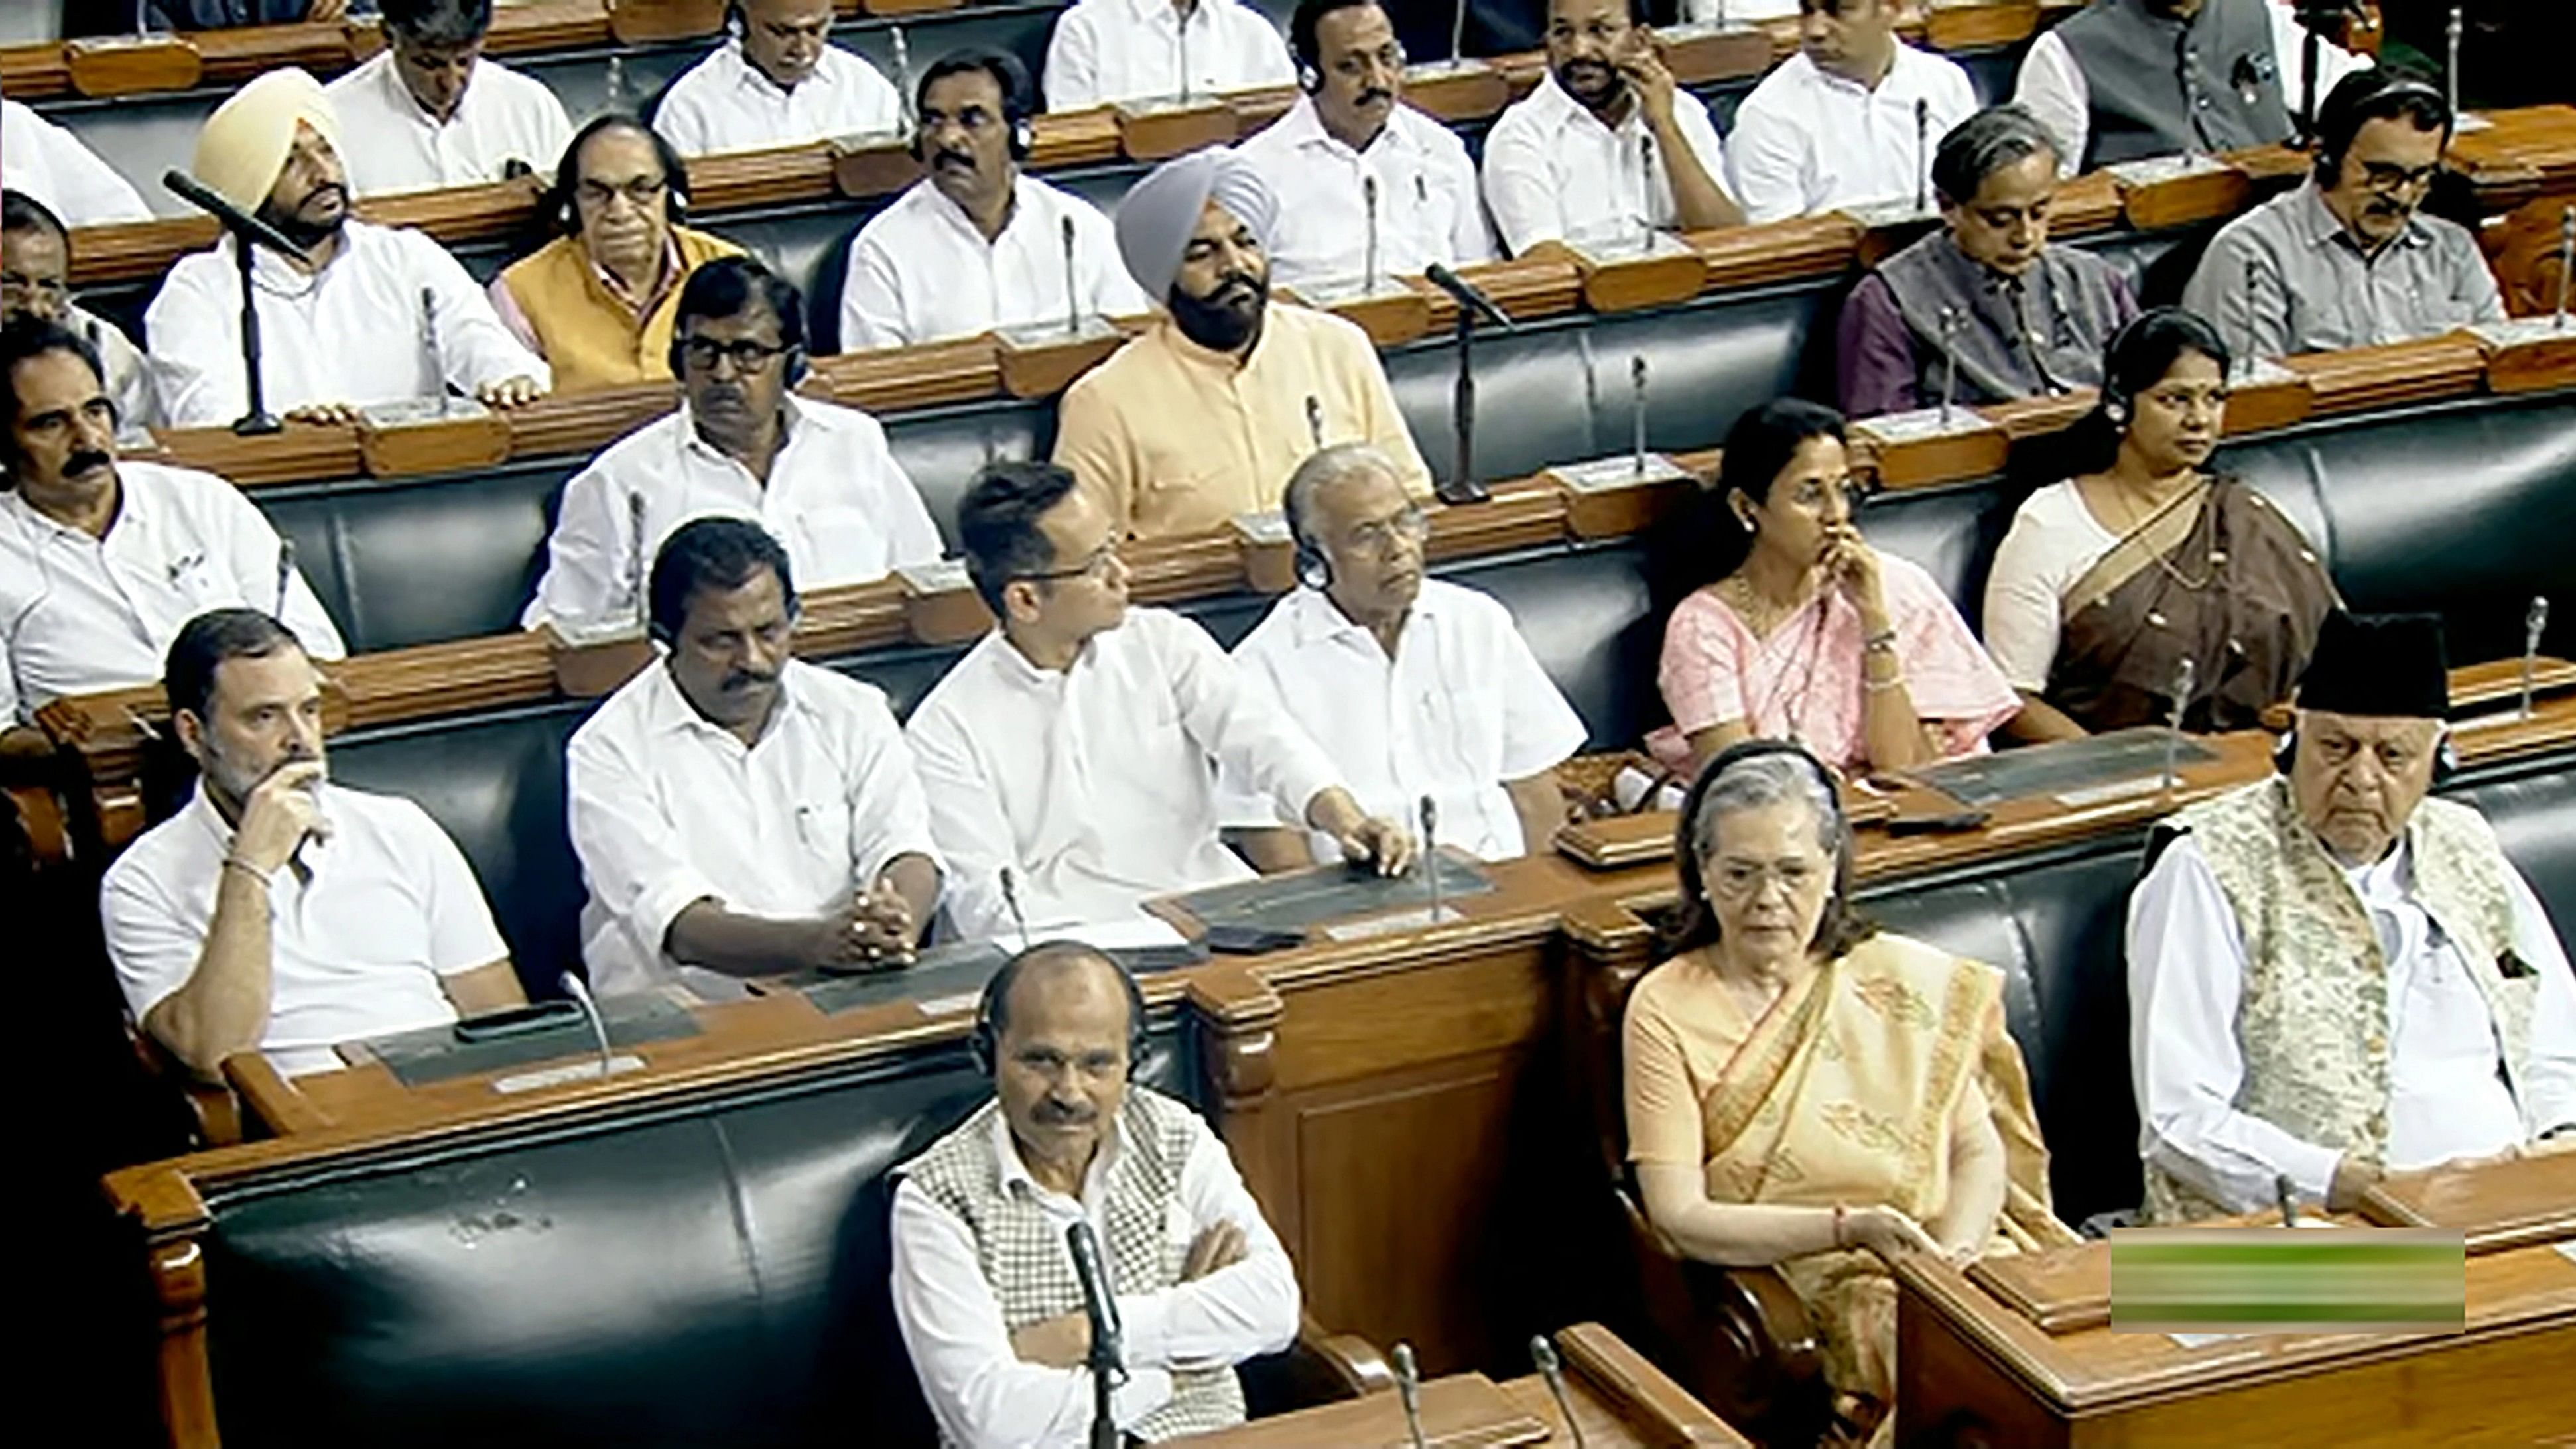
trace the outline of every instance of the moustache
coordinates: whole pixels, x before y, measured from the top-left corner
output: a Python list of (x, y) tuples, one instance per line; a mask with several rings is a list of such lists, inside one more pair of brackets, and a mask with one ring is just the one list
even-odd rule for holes
[(81, 449), (69, 454), (62, 473), (67, 478), (76, 478), (112, 464), (113, 459), (109, 453), (90, 449)]
[(1041, 1101), (1032, 1115), (1042, 1124), (1061, 1126), (1084, 1125), (1094, 1120), (1096, 1114), (1088, 1108), (1065, 1108), (1051, 1102)]
[(976, 163), (972, 153), (951, 149), (943, 149), (934, 156), (932, 164), (936, 168), (953, 166), (969, 170), (974, 169)]
[(335, 200), (345, 206), (348, 198), (346, 187), (337, 183), (325, 183), (314, 188), (298, 203), (297, 210), (301, 211), (311, 207), (327, 197)]
[(1237, 296), (1245, 298), (1257, 298), (1261, 289), (1261, 284), (1247, 275), (1238, 273), (1226, 276), (1209, 296), (1211, 303), (1221, 303)]
[(773, 687), (778, 681), (778, 676), (774, 673), (744, 670), (734, 670), (727, 673), (720, 686), (721, 690), (728, 693), (745, 691), (755, 687)]
[(1395, 97), (1391, 90), (1373, 87), (1362, 92), (1357, 99), (1357, 105), (1364, 106), (1391, 103)]

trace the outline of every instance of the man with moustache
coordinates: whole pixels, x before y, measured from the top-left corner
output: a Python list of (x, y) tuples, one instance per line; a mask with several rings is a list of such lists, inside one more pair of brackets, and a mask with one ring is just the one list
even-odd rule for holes
[(1304, 94), (1288, 114), (1242, 145), (1243, 158), (1261, 172), (1278, 200), (1278, 232), (1271, 255), (1275, 280), (1284, 285), (1362, 277), (1373, 253), (1379, 277), (1419, 273), (1432, 262), (1451, 266), (1488, 259), (1494, 254), (1472, 165), (1459, 139), (1439, 121), (1401, 103), (1405, 57), (1386, 10), (1375, 0), (1300, 0), (1289, 32)]
[[(1838, 379), (1843, 412), (1856, 419), (1936, 405), (1950, 390), (1963, 405), (2053, 395), (2101, 384), (2106, 342), (2139, 309), (2119, 269), (2088, 251), (2049, 244), (2050, 223), (2060, 179), (2056, 143), (2025, 110), (2006, 105), (1978, 112), (1942, 137), (1930, 167), (1943, 227), (1884, 261), (1859, 283), (1845, 303), (1838, 325)], [(1945, 343), (1944, 316), (1956, 319)]]
[(1871, 204), (1911, 204), (1928, 177), (1931, 143), (1978, 108), (1969, 78), (1959, 63), (1905, 44), (1895, 33), (1900, 0), (1801, 0), (1800, 51), (1773, 69), (1741, 102), (1727, 154), (1735, 193), (1749, 221), (1759, 223)]
[(864, 582), (941, 556), (941, 539), (916, 488), (890, 451), (882, 425), (862, 411), (790, 393), (805, 370), (803, 304), (794, 286), (747, 256), (711, 260), (691, 275), (681, 291), (669, 359), (682, 387), (683, 407), (620, 438), (567, 483), (549, 544), (548, 563), (522, 619), (527, 628), (546, 623), (579, 630), (636, 618), (644, 611), (647, 562), (679, 525), (706, 514), (756, 519), (781, 543), (808, 587)]
[(1294, 466), (1323, 442), (1371, 441), (1396, 461), (1408, 492), (1427, 496), (1431, 486), (1370, 338), (1344, 318), (1269, 301), (1268, 238), (1276, 226), (1276, 199), (1241, 153), (1219, 146), (1166, 162), (1128, 192), (1114, 220), (1120, 250), (1130, 275), (1169, 312), (1069, 388), (1060, 403), (1054, 457), (1097, 497), (1121, 537), (1158, 537), (1217, 529), (1236, 516), (1274, 508)]
[[(452, 389), (501, 408), (520, 406), (548, 390), (550, 371), (503, 327), (481, 290), (443, 246), (417, 230), (377, 226), (351, 218), (336, 116), (318, 81), (300, 68), (265, 71), (244, 85), (208, 118), (193, 160), (196, 177), (237, 208), (256, 215), (304, 251), (289, 257), (263, 247), (254, 254), (252, 276), (267, 405), (292, 419), (348, 423), (367, 404), (440, 397)], [(146, 314), (148, 349), (162, 369), (164, 411), (178, 427), (228, 423), (246, 411), (248, 394), (241, 353), (241, 290), (233, 237), (176, 262)]]
[(2309, 181), (2230, 223), (2212, 240), (2184, 293), (2184, 306), (2212, 320), (2240, 355), (2259, 357), (2391, 343), (2506, 319), (2497, 283), (2473, 235), (2454, 222), (2420, 212), (2447, 148), (2453, 117), (2441, 92), (2423, 82), (2375, 68), (2346, 77), (2320, 107), (2318, 148)]
[(541, 173), (556, 165), (572, 128), (562, 104), (544, 83), (483, 56), (493, 0), (384, 0), (380, 11), (385, 50), (325, 86), (351, 147), (347, 156), (352, 190), (360, 196), (477, 184), (503, 179), (513, 169)]
[(161, 423), (158, 389), (154, 386), (149, 360), (115, 324), (92, 313), (70, 300), (71, 235), (60, 219), (37, 198), (15, 190), (0, 191), (0, 325), (26, 318), (57, 323), (88, 341), (100, 357), (107, 391), (117, 407), (120, 443), (141, 444), (150, 442), (149, 429)]
[(687, 156), (794, 145), (832, 137), (895, 132), (901, 125), (901, 98), (896, 88), (865, 59), (828, 41), (834, 13), (833, 0), (732, 0), (727, 12), (727, 41), (671, 83), (652, 115), (656, 128)]
[(164, 678), (174, 734), (201, 771), (195, 794), (178, 813), (138, 838), (107, 868), (100, 892), (106, 946), (134, 1022), (194, 1073), (216, 1080), (227, 1057), (256, 1048), (288, 1076), (339, 1067), (335, 1046), (525, 1004), (521, 986), (472, 871), (452, 840), (411, 800), (354, 791), (326, 780), (320, 677), (294, 633), (256, 609), (218, 609), (189, 620), (171, 645)]
[(668, 358), (678, 300), (686, 277), (714, 258), (741, 255), (734, 243), (680, 224), (689, 187), (683, 160), (658, 134), (633, 117), (611, 114), (588, 121), (564, 152), (550, 200), (562, 236), (505, 269), (488, 291), (503, 324), (551, 367), (558, 392), (574, 392), (672, 378)]
[[(164, 652), (186, 621), (212, 607), (249, 606), (280, 612), (328, 659), (342, 654), (341, 639), (264, 516), (234, 485), (207, 472), (115, 456), (116, 407), (103, 386), (98, 358), (85, 339), (52, 322), (24, 317), (0, 330), (0, 398), (5, 398), (7, 430), (0, 443), (0, 703), (0, 728), (40, 719), (52, 732), (73, 736), (87, 717), (46, 707), (67, 696), (146, 684), (160, 676)], [(11, 750), (45, 749), (45, 735), (28, 729), (7, 735)]]
[(948, 878), (948, 913), (962, 936), (977, 940), (1020, 928), (1049, 929), (1137, 919), (1143, 900), (1251, 878), (1253, 871), (1222, 846), (1214, 780), (1220, 767), (1293, 819), (1328, 835), (1344, 857), (1396, 875), (1410, 866), (1415, 844), (1400, 824), (1365, 812), (1302, 730), (1262, 702), (1202, 627), (1164, 609), (1128, 609), (1128, 570), (1118, 557), (1119, 529), (1101, 500), (1056, 464), (988, 464), (960, 503), (960, 540), (970, 578), (999, 623), (932, 690), (906, 723)]
[[(1282, 504), (1297, 551), (1299, 583), (1232, 652), (1274, 710), (1301, 726), (1343, 773), (1363, 807), (1377, 815), (1411, 819), (1426, 796), (1437, 804), (1440, 840), (1486, 859), (1511, 858), (1548, 846), (1566, 813), (1554, 770), (1588, 738), (1583, 723), (1544, 672), (1504, 606), (1484, 593), (1423, 576), (1429, 523), (1420, 503), (1403, 492), (1391, 462), (1368, 444), (1341, 444), (1316, 453), (1292, 476)], [(1306, 865), (1339, 857), (1331, 844), (1283, 823), (1271, 803), (1237, 789), (1227, 780), (1226, 822), (1248, 832), (1246, 851), (1264, 865)]]
[(1063, 324), (1071, 313), (1087, 318), (1142, 314), (1148, 303), (1119, 264), (1109, 221), (1094, 205), (1024, 172), (1032, 104), (1025, 68), (1006, 51), (969, 49), (942, 56), (923, 73), (916, 92), (916, 149), (929, 173), (863, 226), (850, 248), (841, 307), (841, 344), (848, 350), (905, 345), (1035, 323)]
[(1047, 109), (1060, 113), (1095, 106), (1189, 95), (1204, 98), (1219, 92), (1288, 85), (1291, 79), (1289, 60), (1273, 21), (1259, 10), (1235, 0), (1082, 0), (1057, 15), (1043, 64)]
[[(2095, 0), (2085, 11), (2037, 35), (2024, 58), (2013, 97), (2061, 141), (2064, 174), (2155, 156), (2224, 151), (2290, 140), (2295, 130), (2289, 107), (2305, 94), (2305, 33), (2295, 21), (2291, 0)], [(2321, 44), (2316, 93), (2323, 95), (2363, 63), (2332, 44)]]
[(2164, 1223), (2269, 1206), (2284, 1179), (2298, 1198), (2346, 1211), (2381, 1174), (2576, 1142), (2576, 982), (2546, 914), (2482, 817), (2466, 805), (2426, 797), (2444, 742), (2449, 693), (2439, 618), (2429, 615), (2361, 617), (2329, 614), (2296, 697), (2296, 723), (2283, 774), (2179, 812), (2150, 846), (2150, 867), (2131, 898), (2127, 932), (2133, 1052), (2150, 1215)]
[(583, 953), (593, 987), (608, 995), (678, 984), (709, 1000), (744, 996), (743, 979), (811, 969), (855, 970), (908, 963), (937, 903), (940, 876), (924, 801), (906, 745), (880, 690), (789, 656), (799, 606), (789, 557), (757, 522), (709, 516), (675, 530), (655, 558), (650, 585), (652, 631), (663, 657), (613, 694), (571, 738), (567, 773), (570, 831), (590, 895), (583, 914)]
[(944, 1442), (965, 1449), (1077, 1449), (1089, 1442), (1094, 1408), (1088, 1317), (1066, 1236), (1076, 1222), (1090, 1224), (1120, 1324), (1121, 1376), (1108, 1408), (1123, 1443), (1153, 1442), (1241, 1423), (1246, 1411), (1234, 1364), (1287, 1347), (1301, 1318), (1294, 1267), (1218, 1138), (1188, 1105), (1133, 1080), (1144, 1039), (1143, 999), (1132, 978), (1099, 950), (1060, 940), (1017, 954), (991, 978), (980, 999), (972, 1048), (995, 1096), (927, 1150), (896, 1169), (890, 1224), (892, 1294), (898, 1327)]
[(1532, 92), (1498, 117), (1484, 147), (1482, 179), (1486, 203), (1508, 251), (1518, 257), (1550, 242), (1633, 242), (1645, 229), (1701, 230), (1742, 224), (1743, 212), (1721, 183), (1727, 171), (1724, 150), (1704, 103), (1680, 89), (1658, 52), (1641, 0), (1548, 0), (1547, 73)]

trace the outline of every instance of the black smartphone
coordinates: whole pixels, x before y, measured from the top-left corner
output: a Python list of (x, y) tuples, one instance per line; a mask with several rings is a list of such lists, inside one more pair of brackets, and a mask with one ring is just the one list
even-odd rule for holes
[(1203, 937), (1206, 945), (1211, 952), (1236, 955), (1253, 955), (1292, 948), (1304, 943), (1306, 936), (1301, 932), (1231, 924), (1210, 926)]
[(459, 1042), (476, 1043), (506, 1039), (535, 1033), (560, 1025), (580, 1023), (583, 1019), (580, 1007), (570, 1000), (554, 999), (461, 1019), (455, 1024), (454, 1033)]

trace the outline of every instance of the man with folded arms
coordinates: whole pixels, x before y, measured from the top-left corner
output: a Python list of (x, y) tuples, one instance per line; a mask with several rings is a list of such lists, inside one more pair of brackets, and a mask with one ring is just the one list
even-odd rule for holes
[(1221, 844), (1214, 780), (1220, 766), (1293, 819), (1329, 836), (1345, 856), (1399, 874), (1412, 862), (1415, 844), (1398, 823), (1365, 813), (1305, 733), (1263, 705), (1238, 670), (1200, 625), (1162, 609), (1128, 609), (1128, 572), (1118, 555), (1119, 532), (1100, 500), (1054, 464), (996, 463), (982, 471), (959, 508), (961, 544), (976, 589), (999, 622), (934, 688), (906, 725), (949, 876), (949, 915), (965, 937), (1135, 919), (1146, 898), (1249, 879), (1254, 872)]
[(828, 43), (834, 16), (833, 0), (732, 0), (727, 11), (728, 38), (720, 47), (672, 82), (652, 114), (655, 127), (687, 156), (787, 146), (836, 137), (894, 132), (901, 126), (901, 98), (896, 88), (863, 57)]
[(1295, 1269), (1217, 1136), (1188, 1105), (1133, 1080), (1144, 1038), (1142, 994), (1117, 962), (1086, 945), (1051, 941), (1019, 953), (990, 979), (979, 1004), (973, 1049), (995, 1096), (925, 1152), (897, 1168), (890, 1224), (892, 1293), (896, 1322), (944, 1442), (965, 1449), (1078, 1449), (1092, 1441), (1091, 1324), (1067, 1231), (1087, 1222), (1120, 1330), (1120, 1379), (1108, 1409), (1124, 1443), (1157, 1441), (1241, 1424), (1246, 1408), (1234, 1364), (1288, 1347), (1301, 1319)]
[(554, 167), (572, 130), (565, 108), (545, 83), (482, 56), (492, 17), (492, 0), (383, 0), (380, 10), (385, 50), (324, 87), (349, 140), (350, 187), (360, 196), (469, 185), (500, 180), (515, 172), (543, 175)]
[[(295, 258), (258, 246), (252, 268), (266, 404), (288, 418), (349, 423), (368, 404), (441, 397), (452, 389), (501, 408), (522, 405), (547, 391), (551, 373), (500, 323), (483, 291), (437, 241), (414, 229), (378, 227), (351, 217), (338, 120), (320, 84), (300, 68), (265, 71), (242, 87), (211, 114), (197, 141), (196, 178), (239, 210), (256, 216), (304, 251)], [(248, 393), (241, 347), (241, 293), (234, 238), (227, 236), (210, 249), (178, 260), (146, 314), (148, 350), (163, 370), (165, 412), (178, 427), (229, 423), (246, 411)]]
[(432, 1026), (525, 1003), (520, 985), (473, 873), (451, 839), (413, 802), (329, 784), (324, 759), (320, 676), (292, 633), (258, 610), (221, 609), (191, 619), (171, 646), (164, 680), (174, 734), (202, 772), (196, 792), (181, 811), (135, 840), (107, 870), (100, 892), (106, 945), (131, 1014), (145, 1032), (193, 1072), (212, 1080), (227, 1057), (257, 1048), (288, 1076), (336, 1068), (335, 1045)]
[(1321, 443), (1367, 440), (1396, 460), (1409, 493), (1429, 494), (1429, 476), (1410, 438), (1375, 348), (1362, 328), (1330, 314), (1270, 301), (1268, 239), (1277, 224), (1275, 197), (1241, 153), (1220, 146), (1166, 162), (1129, 191), (1115, 217), (1117, 240), (1128, 270), (1147, 295), (1160, 299), (1169, 313), (1073, 384), (1061, 399), (1054, 455), (1103, 504), (1118, 536), (1148, 538), (1215, 530), (1236, 516), (1274, 508), (1291, 471)]
[(790, 657), (798, 601), (788, 555), (756, 522), (704, 517), (680, 527), (660, 549), (651, 578), (652, 630), (663, 656), (610, 697), (571, 739), (567, 775), (571, 835), (590, 893), (583, 915), (584, 956), (593, 986), (606, 995), (677, 983), (710, 1000), (743, 995), (742, 978), (814, 969), (857, 970), (908, 962), (938, 900), (939, 873), (920, 786), (898, 727), (880, 690)]
[(2531, 1144), (2576, 1145), (2576, 982), (2546, 914), (2480, 814), (2466, 805), (2427, 797), (2444, 744), (2448, 699), (2440, 620), (2432, 615), (2357, 617), (2329, 614), (2296, 697), (2296, 725), (2283, 774), (2179, 812), (2150, 845), (2151, 866), (2131, 900), (2127, 936), (2133, 1051), (2150, 1216), (2165, 1223), (2269, 1207), (2280, 1191), (2345, 1211), (2384, 1173), (2514, 1153)]
[[(1489, 860), (1546, 848), (1566, 814), (1554, 770), (1586, 742), (1585, 726), (1547, 676), (1501, 604), (1484, 593), (1424, 576), (1429, 521), (1420, 503), (1403, 492), (1391, 461), (1366, 444), (1343, 444), (1316, 453), (1293, 475), (1283, 501), (1301, 581), (1232, 652), (1274, 711), (1304, 728), (1343, 773), (1365, 809), (1409, 821), (1425, 796), (1437, 805), (1437, 839)], [(1228, 823), (1260, 833), (1244, 842), (1255, 860), (1289, 867), (1337, 857), (1331, 846), (1283, 824), (1271, 804), (1227, 789)]]
[(550, 622), (578, 630), (641, 615), (649, 559), (683, 522), (711, 514), (758, 520), (783, 546), (809, 587), (873, 581), (901, 566), (937, 560), (943, 545), (918, 491), (893, 456), (880, 423), (862, 411), (791, 394), (805, 367), (803, 303), (795, 288), (753, 258), (729, 256), (706, 263), (688, 278), (677, 309), (671, 363), (683, 386), (682, 408), (619, 439), (567, 483), (549, 544), (547, 567), (521, 620), (527, 628)]

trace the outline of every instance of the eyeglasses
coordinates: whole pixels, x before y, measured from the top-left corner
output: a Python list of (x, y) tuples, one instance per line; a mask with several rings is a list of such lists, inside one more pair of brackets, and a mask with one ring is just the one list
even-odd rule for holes
[(1730, 900), (1744, 900), (1758, 895), (1766, 883), (1775, 881), (1792, 897), (1806, 892), (1825, 880), (1827, 874), (1821, 863), (1793, 859), (1767, 863), (1740, 861), (1720, 861), (1708, 875), (1707, 884), (1711, 894)]
[(684, 365), (694, 371), (713, 372), (719, 359), (730, 360), (738, 373), (751, 373), (766, 367), (770, 362), (794, 349), (788, 344), (770, 345), (751, 339), (741, 339), (728, 343), (692, 336), (679, 344)]
[(585, 179), (575, 186), (575, 196), (578, 206), (595, 211), (604, 210), (615, 200), (623, 198), (637, 210), (649, 212), (669, 187), (666, 178), (639, 178), (619, 185), (613, 185)]
[(1810, 479), (1799, 484), (1790, 497), (1798, 507), (1809, 509), (1822, 508), (1829, 495), (1839, 499), (1846, 511), (1856, 511), (1870, 496), (1871, 490), (1867, 484), (1856, 478), (1847, 476), (1829, 483)]
[(1399, 540), (1418, 547), (1427, 541), (1431, 528), (1429, 516), (1420, 506), (1412, 506), (1391, 518), (1363, 523), (1352, 528), (1348, 536), (1351, 547), (1382, 559), (1395, 552)]
[(2440, 162), (2436, 162), (2419, 168), (2408, 169), (2382, 163), (2368, 163), (2362, 167), (2362, 183), (2368, 190), (2383, 195), (2393, 195), (2422, 190), (2432, 185), (2441, 170)]
[(1070, 568), (1023, 573), (1014, 577), (1036, 581), (1057, 581), (1080, 578), (1098, 582), (1106, 580), (1118, 559), (1117, 541), (1113, 539), (1103, 543), (1078, 565)]
[(58, 310), (62, 304), (68, 301), (69, 291), (67, 284), (62, 280), (30, 276), (12, 271), (0, 271), (0, 296), (29, 299), (40, 299), (52, 305), (50, 310)]

